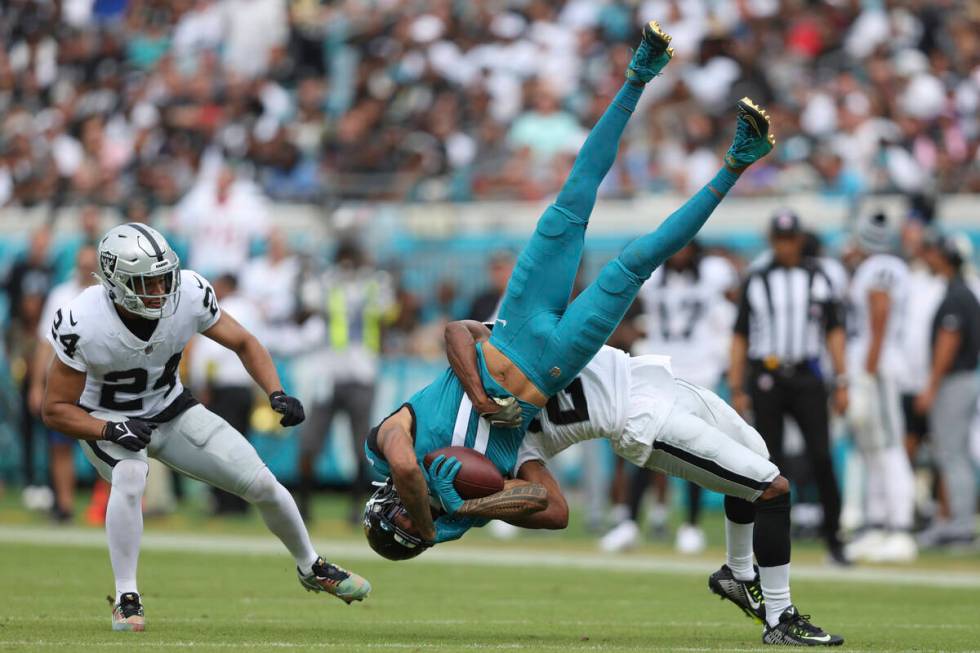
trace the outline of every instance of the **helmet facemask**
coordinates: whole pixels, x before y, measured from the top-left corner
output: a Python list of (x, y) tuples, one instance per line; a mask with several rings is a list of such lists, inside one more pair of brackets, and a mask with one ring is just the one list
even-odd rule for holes
[(390, 560), (403, 560), (413, 558), (419, 555), (432, 545), (415, 533), (410, 532), (397, 523), (407, 517), (407, 511), (397, 494), (392, 481), (388, 479), (387, 483), (382, 486), (369, 498), (365, 507), (363, 526), (370, 546), (378, 554)]
[(99, 244), (99, 265), (97, 273), (113, 302), (128, 312), (147, 319), (159, 319), (171, 316), (176, 312), (179, 299), (180, 274), (179, 259), (160, 234), (145, 225), (128, 224), (113, 228)]
[(179, 297), (179, 287), (180, 283), (179, 264), (161, 273), (151, 274), (120, 275), (127, 291), (124, 295), (122, 305), (128, 311), (149, 319), (158, 319), (172, 315), (176, 310)]

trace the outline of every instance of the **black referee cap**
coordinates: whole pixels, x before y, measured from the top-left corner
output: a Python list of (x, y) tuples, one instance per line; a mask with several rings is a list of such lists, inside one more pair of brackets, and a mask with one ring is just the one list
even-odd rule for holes
[(774, 213), (770, 220), (770, 236), (796, 235), (802, 233), (802, 225), (799, 217), (795, 212), (787, 208), (783, 208)]

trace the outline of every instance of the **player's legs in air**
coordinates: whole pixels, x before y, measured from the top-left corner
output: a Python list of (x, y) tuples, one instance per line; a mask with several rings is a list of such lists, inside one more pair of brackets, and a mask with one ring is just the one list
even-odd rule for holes
[[(732, 601), (749, 616), (764, 624), (763, 642), (771, 644), (808, 645), (838, 645), (844, 641), (841, 637), (828, 634), (801, 615), (792, 604), (790, 592), (790, 502), (789, 485), (769, 459), (769, 453), (761, 436), (726, 403), (710, 390), (676, 379), (676, 401), (660, 433), (652, 439), (652, 453), (646, 466), (678, 476), (725, 495), (727, 561), (709, 580), (709, 589), (724, 599)], [(753, 566), (753, 552), (759, 566)]]
[[(113, 630), (142, 631), (144, 627), (144, 614), (136, 579), (143, 520), (141, 504), (148, 472), (147, 455), (157, 458), (175, 470), (240, 496), (256, 506), (270, 530), (279, 538), (295, 558), (300, 582), (307, 590), (328, 592), (349, 603), (364, 598), (372, 588), (365, 579), (327, 562), (315, 552), (298, 510), (290, 494), (272, 475), (250, 443), (218, 416), (197, 404), (170, 421), (159, 425), (148, 448), (134, 452), (112, 442), (84, 443), (82, 448), (89, 460), (112, 487), (106, 514), (106, 529), (111, 562), (116, 585), (116, 599), (113, 612)], [(96, 411), (94, 417), (111, 421), (125, 419), (118, 414)]]
[(518, 258), (504, 296), (491, 343), (503, 352), (526, 373), (534, 368), (534, 353), (566, 309), (582, 256), (585, 231), (596, 200), (599, 185), (615, 161), (620, 137), (645, 87), (669, 62), (673, 54), (669, 47), (670, 37), (662, 32), (654, 20), (644, 27), (642, 39), (626, 72), (627, 81), (591, 131), (555, 201), (542, 215), (532, 236)]
[[(561, 265), (562, 257), (554, 253), (555, 261), (532, 256), (539, 242), (563, 239), (576, 226), (575, 268), (581, 249), (581, 232), (585, 227), (570, 218), (576, 214), (563, 212), (558, 203), (542, 217), (534, 238), (519, 260), (489, 342), (508, 357), (545, 396), (552, 396), (565, 387), (579, 374), (619, 324), (642, 284), (663, 261), (690, 241), (733, 186), (744, 168), (771, 151), (774, 143), (766, 113), (746, 98), (739, 101), (736, 134), (723, 167), (709, 184), (671, 215), (655, 231), (632, 241), (564, 311), (555, 288), (541, 288), (542, 280), (547, 279), (555, 266)], [(570, 281), (559, 289), (566, 299), (573, 273), (568, 273)]]

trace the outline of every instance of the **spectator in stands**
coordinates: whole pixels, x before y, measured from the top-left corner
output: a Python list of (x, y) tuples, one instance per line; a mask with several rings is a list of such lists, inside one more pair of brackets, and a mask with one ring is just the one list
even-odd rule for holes
[(933, 319), (931, 333), (932, 351), (929, 381), (915, 401), (915, 407), (920, 414), (928, 414), (935, 451), (950, 503), (950, 517), (948, 521), (938, 522), (920, 535), (920, 545), (929, 546), (972, 544), (976, 538), (976, 475), (971, 462), (969, 440), (970, 426), (976, 410), (980, 389), (977, 376), (978, 357), (980, 353), (980, 301), (964, 280), (964, 267), (969, 259), (969, 248), (961, 238), (946, 236), (940, 238), (926, 249), (925, 258), (932, 271), (946, 281), (946, 291)]
[(299, 290), (300, 260), (291, 252), (285, 233), (280, 228), (272, 228), (266, 241), (266, 251), (264, 255), (250, 260), (241, 272), (240, 292), (258, 309), (261, 321), (265, 324), (265, 328), (274, 328), (293, 321), (297, 312), (297, 297)]
[[(717, 153), (716, 111), (725, 99), (745, 94), (764, 98), (781, 129), (783, 158), (752, 171), (743, 193), (799, 187), (855, 198), (862, 191), (980, 190), (980, 170), (969, 165), (980, 137), (975, 127), (978, 15), (958, 3), (821, 4), (816, 12), (791, 3), (752, 2), (625, 3), (504, 0), (491, 8), (470, 3), (340, 1), (328, 3), (247, 0), (145, 1), (134, 3), (6, 3), (0, 23), (0, 203), (76, 202), (90, 195), (115, 204), (138, 192), (168, 206), (187, 193), (212, 153), (221, 150), (254, 164), (255, 179), (279, 197), (316, 202), (322, 176), (341, 197), (460, 199), (511, 195), (540, 199), (554, 190), (558, 173), (541, 164), (574, 147), (574, 133), (591, 120), (588, 98), (602, 96), (627, 55), (630, 26), (658, 13), (687, 69), (668, 73), (647, 105), (671, 106), (653, 121), (669, 123), (678, 115), (697, 126), (660, 125), (672, 151), (685, 152), (685, 175), (660, 161), (662, 139), (637, 139), (630, 153), (633, 185), (613, 180), (617, 194), (684, 188), (699, 173), (699, 161)], [(513, 140), (482, 138), (484, 115)]]
[(265, 199), (254, 183), (237, 175), (229, 164), (222, 164), (214, 178), (203, 176), (176, 208), (174, 214), (174, 229), (186, 240), (189, 250), (187, 266), (209, 277), (215, 277), (225, 273), (238, 273), (249, 260), (253, 241), (263, 238), (267, 235), (268, 210)]
[(517, 117), (512, 126), (508, 135), (509, 143), (516, 149), (528, 147), (533, 155), (536, 166), (545, 167), (557, 154), (574, 153), (584, 140), (586, 133), (574, 115), (562, 110), (556, 90), (543, 81), (538, 81), (528, 92), (531, 108)]

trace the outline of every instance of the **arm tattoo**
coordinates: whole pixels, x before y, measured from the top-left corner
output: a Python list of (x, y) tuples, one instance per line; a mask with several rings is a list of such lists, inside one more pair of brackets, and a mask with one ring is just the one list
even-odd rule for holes
[(483, 498), (466, 500), (456, 514), (461, 515), (500, 519), (528, 515), (547, 508), (547, 491), (544, 486), (534, 483), (528, 483), (514, 486)]

